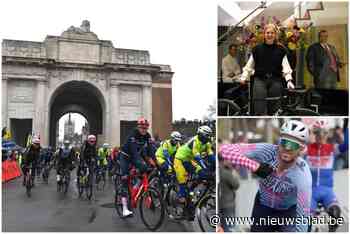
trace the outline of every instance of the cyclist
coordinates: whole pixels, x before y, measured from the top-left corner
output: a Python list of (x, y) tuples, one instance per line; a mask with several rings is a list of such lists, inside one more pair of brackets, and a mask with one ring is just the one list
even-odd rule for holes
[[(201, 177), (206, 177), (208, 170), (204, 160), (201, 156), (203, 152), (207, 153), (208, 160), (211, 166), (215, 171), (215, 157), (212, 150), (211, 140), (212, 130), (207, 126), (202, 126), (198, 128), (197, 135), (193, 137), (185, 144), (180, 147), (177, 151), (175, 155), (174, 164), (174, 168), (176, 173), (176, 177), (179, 185), (178, 199), (180, 203), (185, 203), (187, 196), (187, 190), (186, 185), (188, 174), (196, 173)], [(189, 220), (194, 218), (194, 209), (186, 209), (190, 212), (188, 215)], [(187, 204), (188, 208), (191, 204)]]
[[(333, 166), (335, 155), (339, 155), (339, 145), (331, 144), (327, 143), (327, 137), (328, 133), (327, 128), (328, 122), (325, 120), (318, 120), (313, 124), (312, 129), (315, 136), (315, 142), (308, 145), (307, 150), (306, 159), (310, 167), (312, 176), (312, 192), (311, 211), (313, 215), (317, 208), (318, 203), (320, 203), (326, 208), (327, 212), (330, 216), (335, 218), (339, 218), (341, 214), (341, 210), (337, 199), (335, 194), (333, 190)], [(335, 232), (338, 226), (336, 225), (329, 225), (329, 231)]]
[(102, 168), (101, 169), (103, 170), (103, 177), (105, 180), (105, 169), (107, 168), (107, 164), (108, 164), (107, 160), (110, 156), (109, 144), (108, 143), (104, 143), (102, 147), (99, 148), (98, 153), (98, 157), (97, 166)]
[[(126, 143), (122, 146), (118, 157), (120, 161), (121, 172), (122, 176), (122, 189), (123, 187), (122, 201), (123, 210), (122, 214), (124, 218), (130, 216), (134, 213), (128, 209), (127, 197), (128, 193), (128, 184), (127, 180), (128, 178), (130, 165), (134, 165), (141, 173), (145, 173), (147, 170), (147, 165), (145, 161), (152, 165), (155, 165), (154, 161), (150, 158), (142, 158), (145, 156), (151, 156), (152, 145), (151, 136), (148, 132), (149, 124), (148, 120), (144, 118), (140, 118), (137, 122), (137, 128), (133, 130), (131, 134), (127, 139)], [(147, 155), (141, 155), (141, 151), (146, 148)]]
[(77, 177), (78, 177), (84, 173), (86, 171), (84, 170), (87, 166), (89, 169), (89, 173), (92, 173), (95, 167), (95, 164), (97, 160), (97, 153), (96, 140), (96, 136), (94, 135), (88, 135), (87, 139), (83, 144), (80, 151), (80, 161), (79, 166), (77, 172)]
[[(32, 167), (32, 171), (33, 187), (34, 185), (35, 174), (37, 166), (37, 165), (39, 161), (41, 145), (40, 147), (40, 139), (38, 136), (34, 136), (32, 140), (32, 144), (30, 145), (29, 149), (26, 150), (23, 156), (22, 163), (22, 170), (24, 175), (28, 172), (28, 168), (30, 165), (31, 163)], [(23, 185), (25, 185), (25, 177), (23, 177)]]
[(180, 143), (182, 139), (182, 134), (176, 131), (173, 131), (170, 136), (170, 139), (166, 140), (165, 141), (160, 143), (160, 147), (157, 149), (156, 154), (156, 160), (162, 174), (166, 178), (168, 173), (171, 173), (172, 171), (173, 162), (176, 152), (180, 146)]
[(60, 183), (63, 175), (63, 170), (66, 168), (70, 169), (68, 170), (73, 170), (74, 166), (73, 163), (74, 159), (73, 156), (74, 152), (73, 151), (70, 147), (70, 142), (67, 140), (65, 140), (64, 143), (64, 147), (59, 149), (57, 157), (57, 183)]
[[(279, 145), (263, 143), (253, 144), (224, 144), (220, 146), (219, 152), (224, 159), (229, 161), (235, 166), (242, 166), (247, 168), (252, 171), (261, 178), (259, 181), (259, 189), (255, 199), (252, 215), (254, 222), (251, 227), (251, 232), (286, 232), (306, 232), (308, 228), (307, 218), (310, 214), (312, 183), (311, 173), (307, 163), (300, 156), (306, 146), (309, 134), (309, 130), (302, 122), (295, 120), (291, 120), (284, 123), (281, 127)], [(283, 221), (273, 225), (267, 222), (271, 217)], [(290, 220), (294, 219), (294, 223), (287, 223), (286, 219)], [(298, 222), (295, 218), (298, 218)]]
[(50, 165), (50, 163), (53, 157), (53, 152), (51, 147), (49, 146), (45, 151), (43, 154), (42, 161), (43, 159), (43, 167), (48, 166), (46, 165)]

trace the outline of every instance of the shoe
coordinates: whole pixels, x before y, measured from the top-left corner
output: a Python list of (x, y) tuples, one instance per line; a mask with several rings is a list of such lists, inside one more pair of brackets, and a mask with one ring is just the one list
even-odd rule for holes
[(129, 217), (133, 215), (133, 212), (129, 210), (126, 208), (124, 209), (123, 207), (123, 211), (122, 214), (124, 218), (127, 217)]
[(122, 214), (123, 218), (129, 217), (129, 216), (133, 215), (133, 212), (128, 209), (127, 200), (125, 197), (122, 197), (122, 201), (121, 199), (122, 205), (122, 209), (123, 207)]

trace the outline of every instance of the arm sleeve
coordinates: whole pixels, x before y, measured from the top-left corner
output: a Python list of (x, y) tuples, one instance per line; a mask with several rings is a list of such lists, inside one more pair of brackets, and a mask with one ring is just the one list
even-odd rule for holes
[(131, 156), (134, 156), (138, 158), (140, 157), (140, 155), (137, 149), (137, 145), (134, 138), (132, 137), (131, 136), (128, 140), (127, 144), (128, 144), (129, 151), (131, 154)]
[[(298, 178), (297, 189), (297, 206), (296, 211), (298, 219), (302, 217), (306, 218), (311, 215), (310, 214), (311, 201), (312, 191), (312, 179), (310, 170), (306, 163), (304, 161), (304, 174), (302, 175)], [(297, 223), (296, 227), (296, 231), (299, 232), (307, 232), (308, 228), (308, 224), (298, 223), (300, 224)]]
[(258, 168), (260, 164), (257, 162), (244, 156), (244, 149), (238, 144), (225, 144), (220, 147), (219, 151), (223, 159), (228, 161), (232, 163), (233, 166), (239, 166), (244, 167), (252, 171), (256, 171)]
[(347, 151), (348, 151), (348, 128), (346, 128), (344, 132), (344, 142), (341, 144), (340, 144), (338, 148), (341, 153), (343, 153)]
[(251, 75), (254, 74), (254, 70), (255, 64), (253, 55), (250, 55), (249, 59), (245, 66), (244, 66), (242, 75), (241, 79), (244, 80), (248, 80)]
[(284, 77), (286, 81), (292, 80), (293, 79), (292, 76), (292, 72), (293, 72), (288, 61), (288, 59), (286, 55), (283, 57), (282, 64), (282, 72)]

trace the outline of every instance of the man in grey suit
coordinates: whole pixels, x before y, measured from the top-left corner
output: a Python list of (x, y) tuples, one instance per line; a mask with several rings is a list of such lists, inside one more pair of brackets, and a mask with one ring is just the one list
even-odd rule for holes
[(319, 42), (311, 45), (308, 50), (306, 56), (307, 66), (310, 73), (312, 74), (314, 82), (314, 87), (318, 89), (336, 89), (337, 81), (340, 82), (339, 69), (343, 64), (341, 63), (335, 47), (327, 43), (328, 37), (328, 32), (325, 30), (321, 30), (318, 34)]

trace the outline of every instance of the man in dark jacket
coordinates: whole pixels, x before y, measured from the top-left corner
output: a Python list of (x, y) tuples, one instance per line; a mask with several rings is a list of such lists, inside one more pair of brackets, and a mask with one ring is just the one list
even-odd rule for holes
[(146, 161), (153, 165), (155, 165), (154, 159), (144, 157), (153, 156), (153, 151), (151, 135), (148, 133), (149, 123), (146, 119), (140, 118), (137, 123), (137, 129), (134, 130), (128, 138), (126, 143), (122, 146), (119, 155), (122, 178), (123, 194), (122, 200), (123, 210), (123, 216), (126, 217), (130, 216), (134, 213), (128, 209), (127, 199), (128, 187), (127, 181), (129, 173), (130, 164), (135, 166), (141, 173), (145, 173), (147, 170), (147, 166)]
[(336, 83), (340, 81), (339, 70), (343, 65), (340, 61), (339, 57), (334, 46), (327, 43), (328, 37), (328, 32), (325, 30), (321, 30), (318, 35), (319, 37), (319, 42), (311, 45), (308, 50), (306, 56), (307, 66), (309, 71), (312, 75), (314, 80), (314, 87), (318, 89), (336, 89)]
[[(30, 165), (32, 166), (32, 173), (33, 185), (34, 187), (34, 182), (36, 169), (38, 166), (38, 165), (40, 158), (40, 148), (41, 150), (40, 143), (40, 138), (36, 136), (34, 136), (32, 141), (32, 145), (30, 147), (24, 154), (24, 156), (22, 166), (22, 170), (24, 175), (26, 174)], [(23, 177), (23, 185), (25, 185), (25, 176), (24, 176)]]
[(227, 163), (223, 161), (221, 157), (219, 157), (219, 166), (220, 180), (219, 187), (220, 191), (219, 202), (219, 209), (221, 217), (222, 222), (222, 226), (225, 232), (232, 232), (234, 225), (228, 225), (225, 221), (225, 217), (235, 217), (235, 201), (236, 191), (239, 187), (239, 177), (238, 173), (233, 170), (231, 163)]

